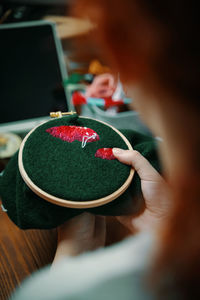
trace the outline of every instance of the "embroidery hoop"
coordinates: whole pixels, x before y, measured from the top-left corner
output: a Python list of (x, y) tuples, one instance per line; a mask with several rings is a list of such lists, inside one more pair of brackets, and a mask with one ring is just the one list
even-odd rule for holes
[[(57, 197), (44, 191), (36, 185), (34, 183), (30, 178), (26, 172), (23, 163), (23, 149), (26, 142), (30, 135), (39, 127), (49, 121), (47, 121), (38, 125), (31, 130), (25, 137), (20, 147), (18, 157), (18, 164), (20, 173), (24, 181), (31, 190), (36, 194), (43, 199), (56, 205), (71, 208), (75, 208), (79, 209), (84, 208), (91, 208), (101, 206), (110, 202), (114, 200), (124, 193), (129, 186), (132, 180), (134, 174), (134, 170), (132, 167), (128, 177), (121, 187), (114, 192), (107, 196), (98, 199), (87, 201), (74, 201)], [(81, 116), (80, 118), (93, 120), (103, 124), (113, 129), (117, 133), (119, 134), (126, 144), (129, 150), (133, 150), (133, 149), (127, 138), (118, 130), (105, 122), (97, 120), (93, 118), (83, 117)]]

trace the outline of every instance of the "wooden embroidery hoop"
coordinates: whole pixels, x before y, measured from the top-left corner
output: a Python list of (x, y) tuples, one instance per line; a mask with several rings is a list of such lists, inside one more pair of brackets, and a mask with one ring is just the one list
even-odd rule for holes
[[(20, 173), (24, 181), (31, 190), (40, 197), (45, 200), (54, 204), (65, 207), (71, 208), (75, 208), (79, 209), (84, 208), (91, 208), (101, 206), (110, 202), (114, 200), (124, 193), (125, 191), (129, 186), (132, 180), (134, 174), (134, 170), (132, 167), (130, 170), (129, 176), (121, 187), (111, 194), (102, 198), (97, 199), (88, 201), (74, 201), (60, 198), (46, 192), (40, 188), (36, 185), (34, 183), (30, 178), (26, 172), (24, 168), (23, 161), (22, 159), (24, 146), (26, 142), (29, 137), (35, 130), (46, 122), (42, 122), (44, 123), (38, 125), (31, 130), (25, 137), (20, 147), (18, 157), (18, 164)], [(118, 130), (112, 126), (102, 121), (97, 120), (92, 118), (84, 117), (81, 116), (80, 118), (89, 119), (96, 121), (105, 125), (111, 128), (120, 135), (128, 147), (129, 150), (133, 150), (133, 149), (127, 138)]]

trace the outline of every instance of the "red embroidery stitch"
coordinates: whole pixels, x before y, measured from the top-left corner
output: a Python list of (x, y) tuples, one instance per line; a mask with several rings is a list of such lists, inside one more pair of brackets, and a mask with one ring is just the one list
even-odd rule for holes
[(101, 148), (97, 150), (95, 154), (95, 157), (101, 158), (103, 159), (112, 160), (116, 159), (114, 155), (113, 154), (112, 148)]
[(52, 127), (47, 129), (46, 132), (50, 133), (53, 136), (61, 139), (64, 141), (70, 142), (70, 143), (76, 140), (82, 142), (82, 147), (84, 147), (85, 146), (87, 142), (93, 142), (99, 140), (99, 136), (95, 131), (91, 129), (86, 127), (74, 126), (67, 126), (63, 125), (63, 126)]

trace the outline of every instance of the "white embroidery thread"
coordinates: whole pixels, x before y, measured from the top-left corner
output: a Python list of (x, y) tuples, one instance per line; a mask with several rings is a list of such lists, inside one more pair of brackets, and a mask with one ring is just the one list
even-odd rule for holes
[(86, 145), (89, 139), (95, 139), (97, 135), (95, 132), (92, 136), (83, 136), (82, 141), (81, 147), (84, 148)]
[(7, 212), (8, 211), (3, 205), (2, 203), (1, 206), (3, 212)]

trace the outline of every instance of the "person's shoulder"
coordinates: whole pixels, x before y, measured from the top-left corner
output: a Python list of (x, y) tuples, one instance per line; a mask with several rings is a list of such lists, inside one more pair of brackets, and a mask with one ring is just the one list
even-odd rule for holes
[[(132, 295), (134, 281), (137, 286), (141, 276), (148, 267), (149, 255), (152, 244), (152, 236), (147, 233), (134, 236), (114, 245), (91, 252), (86, 253), (76, 257), (70, 257), (60, 260), (57, 264), (52, 267), (48, 267), (41, 270), (32, 275), (30, 279), (26, 280), (13, 299), (18, 300), (30, 299), (47, 300), (54, 299), (58, 300), (65, 299), (74, 299), (73, 297), (83, 300), (98, 299), (129, 299), (128, 294)], [(127, 297), (118, 297), (126, 290)], [(97, 295), (101, 290), (101, 296)]]
[(144, 266), (148, 263), (149, 259), (149, 255), (151, 251), (153, 244), (153, 235), (149, 232), (145, 232), (129, 237), (122, 241), (118, 243), (105, 248), (98, 249), (98, 250), (91, 253), (86, 253), (80, 256), (75, 260), (78, 265), (80, 261), (84, 260), (85, 263), (93, 265), (93, 264), (98, 265), (98, 274), (102, 268), (103, 271), (110, 270), (116, 273), (118, 271), (121, 273), (123, 269), (128, 270), (132, 270)]

